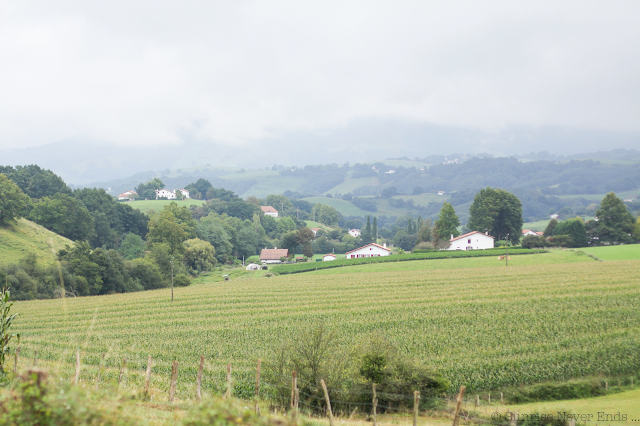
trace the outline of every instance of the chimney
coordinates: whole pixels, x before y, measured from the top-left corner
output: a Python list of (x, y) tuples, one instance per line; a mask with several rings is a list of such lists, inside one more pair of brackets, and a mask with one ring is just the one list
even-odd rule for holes
[(383, 243), (383, 247), (386, 248), (387, 247), (386, 243)]
[(451, 233), (451, 239), (455, 238), (454, 237), (453, 233), (452, 235)]
[(488, 231), (485, 231), (485, 235), (489, 236), (488, 235)]
[(277, 247), (274, 247), (274, 249), (277, 249)]

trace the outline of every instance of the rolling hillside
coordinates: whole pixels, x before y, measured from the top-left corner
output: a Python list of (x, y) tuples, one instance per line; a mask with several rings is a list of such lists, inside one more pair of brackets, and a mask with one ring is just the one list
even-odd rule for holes
[(72, 244), (72, 241), (48, 230), (43, 227), (25, 219), (20, 219), (16, 224), (5, 227), (0, 227), (0, 264), (4, 264), (18, 261), (28, 253), (35, 253), (42, 262), (52, 262), (55, 258), (55, 253), (67, 244)]

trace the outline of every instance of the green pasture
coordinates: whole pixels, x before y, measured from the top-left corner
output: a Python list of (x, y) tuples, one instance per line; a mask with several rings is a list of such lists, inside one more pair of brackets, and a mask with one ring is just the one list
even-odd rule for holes
[[(272, 194), (282, 194), (284, 191), (289, 190), (294, 191), (303, 190), (304, 180), (294, 176), (282, 176), (278, 175), (268, 175), (261, 177), (254, 177), (256, 178), (247, 177), (246, 180), (255, 179), (256, 183), (249, 189), (240, 195), (241, 198), (245, 198), (252, 195), (261, 198), (265, 197)], [(246, 175), (244, 174), (238, 174), (238, 179), (242, 179), (241, 175)], [(277, 172), (268, 172), (272, 174)]]
[(327, 191), (325, 191), (325, 194), (334, 194), (338, 193), (345, 194), (353, 191), (357, 188), (365, 186), (379, 186), (379, 181), (377, 177), (373, 177), (351, 178), (353, 171), (349, 171), (344, 181)]
[(345, 216), (358, 216), (363, 217), (369, 215), (379, 215), (379, 212), (371, 213), (373, 212), (368, 212), (359, 208), (350, 202), (341, 199), (322, 197), (311, 197), (303, 199), (311, 203), (319, 203), (333, 207), (339, 212)]
[(498, 260), (498, 255), (490, 257), (439, 259), (418, 260), (402, 262), (374, 263), (370, 264), (333, 268), (302, 273), (306, 275), (338, 275), (345, 274), (412, 271), (447, 269), (488, 268), (518, 268), (524, 266), (529, 266), (559, 264), (567, 264), (584, 262), (588, 263), (596, 261), (582, 252), (559, 250), (550, 250), (549, 253), (522, 255), (510, 255), (507, 267), (505, 260)]
[(630, 244), (628, 245), (602, 246), (584, 248), (580, 249), (597, 257), (605, 261), (630, 260), (640, 260), (640, 244)]
[(205, 201), (193, 199), (187, 199), (185, 200), (143, 200), (127, 202), (127, 204), (134, 208), (138, 209), (144, 212), (156, 211), (162, 209), (166, 205), (172, 202), (176, 202), (180, 206), (189, 207), (193, 205), (203, 205)]

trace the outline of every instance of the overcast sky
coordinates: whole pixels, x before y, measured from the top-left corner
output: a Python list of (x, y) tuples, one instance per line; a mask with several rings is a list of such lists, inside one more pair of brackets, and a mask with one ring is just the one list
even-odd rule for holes
[(343, 127), (357, 120), (392, 120), (464, 127), (493, 131), (509, 125), (541, 126), (554, 125), (605, 131), (640, 132), (640, 1), (569, 2), (481, 1), (255, 1), (25, 1), (0, 0), (0, 149), (40, 145), (79, 135), (124, 144), (179, 143), (186, 135), (197, 140), (239, 145), (292, 132), (316, 132)]

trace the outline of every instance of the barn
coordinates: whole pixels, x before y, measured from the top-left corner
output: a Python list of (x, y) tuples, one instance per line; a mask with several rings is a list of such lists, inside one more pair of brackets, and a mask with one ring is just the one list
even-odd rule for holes
[(478, 250), (494, 248), (494, 237), (478, 231), (472, 231), (474, 232), (467, 233), (455, 238), (451, 237), (449, 250)]
[(283, 258), (288, 258), (288, 249), (280, 249), (275, 248), (275, 249), (261, 249), (260, 260), (261, 262), (270, 263), (280, 263), (280, 258), (285, 257)]
[(391, 250), (386, 247), (386, 243), (384, 247), (374, 243), (372, 243), (351, 251), (350, 251), (345, 254), (347, 259), (371, 257), (387, 256), (391, 254)]

